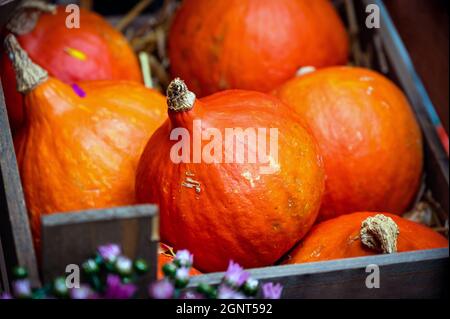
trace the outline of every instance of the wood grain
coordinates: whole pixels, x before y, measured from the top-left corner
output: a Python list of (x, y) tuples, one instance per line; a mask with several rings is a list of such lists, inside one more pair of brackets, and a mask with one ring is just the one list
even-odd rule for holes
[(429, 95), (433, 102), (447, 132), (449, 132), (449, 30), (449, 2), (445, 0), (385, 0), (386, 5), (405, 45), (407, 48), (417, 71), (423, 80), (425, 86)]
[(15, 153), (4, 100), (3, 91), (0, 85), (0, 231), (4, 254), (4, 258), (5, 262), (8, 266), (7, 273), (10, 273), (12, 267), (19, 265), (27, 267), (32, 284), (37, 286), (40, 284), (36, 260), (23, 192), (16, 160)]
[(46, 283), (58, 276), (63, 275), (67, 265), (72, 264), (80, 265), (84, 261), (94, 255), (98, 246), (110, 243), (115, 243), (121, 245), (123, 255), (133, 259), (142, 258), (148, 262), (151, 271), (139, 281), (142, 296), (145, 295), (148, 282), (155, 280), (157, 263), (156, 259), (159, 237), (153, 234), (154, 224), (158, 221), (157, 217), (158, 211), (157, 206), (151, 205), (138, 205), (134, 206), (97, 210), (93, 210), (49, 215), (41, 217), (42, 225), (42, 267), (43, 279)]
[[(429, 250), (355, 258), (343, 259), (331, 261), (269, 267), (249, 270), (252, 277), (263, 282), (273, 282), (280, 283), (284, 286), (282, 298), (296, 299), (361, 298), (441, 298), (449, 295), (447, 279), (449, 274), (449, 249), (436, 249)], [(366, 267), (373, 264), (378, 265), (380, 272), (380, 288), (366, 288), (366, 278), (371, 273), (366, 273)], [(207, 282), (213, 285), (218, 285), (223, 276), (223, 272), (192, 277), (189, 287), (194, 287), (200, 282)]]

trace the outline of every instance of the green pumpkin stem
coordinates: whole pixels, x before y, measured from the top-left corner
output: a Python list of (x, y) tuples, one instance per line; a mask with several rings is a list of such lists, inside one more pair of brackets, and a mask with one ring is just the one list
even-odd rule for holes
[(176, 78), (169, 85), (167, 89), (167, 101), (169, 110), (176, 112), (181, 112), (188, 111), (192, 109), (194, 105), (196, 97), (194, 93), (188, 90), (186, 85), (182, 79)]
[(32, 90), (40, 84), (48, 79), (48, 73), (38, 65), (32, 62), (27, 53), (22, 49), (14, 35), (10, 34), (5, 37), (5, 47), (10, 59), (11, 59), (16, 75), (17, 86), (17, 90), (22, 93), (26, 93)]

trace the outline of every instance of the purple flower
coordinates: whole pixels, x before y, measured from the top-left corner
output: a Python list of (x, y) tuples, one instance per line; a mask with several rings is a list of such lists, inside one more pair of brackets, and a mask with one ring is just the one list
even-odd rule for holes
[(12, 289), (13, 287), (13, 295), (17, 298), (23, 298), (30, 297), (32, 292), (31, 291), (30, 281), (27, 279), (21, 279), (13, 282)]
[(13, 297), (11, 296), (12, 295), (6, 292), (4, 292), (0, 294), (0, 299), (2, 300), (13, 299)]
[(217, 298), (218, 299), (246, 299), (246, 296), (230, 287), (226, 285), (220, 285), (218, 289)]
[(281, 284), (274, 284), (271, 282), (263, 284), (262, 288), (263, 292), (263, 298), (266, 299), (280, 299), (281, 297), (282, 292), (283, 288)]
[(136, 292), (137, 288), (134, 284), (123, 284), (120, 277), (116, 275), (109, 274), (106, 281), (106, 291), (104, 295), (104, 299), (128, 299), (132, 297)]
[(176, 270), (175, 279), (185, 281), (185, 280), (189, 280), (189, 270), (190, 269), (182, 267), (184, 268), (179, 268)]
[(84, 98), (86, 95), (85, 91), (80, 87), (76, 84), (72, 84), (72, 88), (73, 90), (79, 97)]
[(110, 262), (114, 262), (119, 255), (121, 254), (121, 250), (119, 246), (115, 244), (107, 244), (98, 247), (98, 252), (99, 254), (105, 261)]
[(148, 291), (149, 292), (149, 296), (154, 299), (169, 299), (173, 298), (174, 293), (175, 289), (173, 284), (167, 279), (163, 279), (163, 280), (158, 281), (151, 284)]
[(181, 267), (188, 267), (192, 266), (193, 262), (193, 255), (187, 250), (181, 250), (177, 252), (174, 258), (174, 261)]
[(195, 291), (187, 290), (188, 291), (183, 291), (180, 295), (179, 299), (205, 299), (205, 297), (201, 294)]
[(230, 261), (228, 268), (225, 274), (224, 279), (226, 283), (233, 287), (238, 287), (242, 286), (242, 284), (246, 282), (250, 275), (249, 273), (244, 271), (244, 270), (239, 264), (235, 263), (232, 261)]
[(72, 288), (69, 293), (71, 299), (90, 299), (94, 297), (95, 297), (95, 295), (91, 288), (87, 285), (85, 283), (78, 288)]
[(132, 261), (128, 258), (123, 256), (118, 256), (115, 262), (115, 266), (117, 271), (121, 274), (126, 275), (131, 274), (133, 265)]

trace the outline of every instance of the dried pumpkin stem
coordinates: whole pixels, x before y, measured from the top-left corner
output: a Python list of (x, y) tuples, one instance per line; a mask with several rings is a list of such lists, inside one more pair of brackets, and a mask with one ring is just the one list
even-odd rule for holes
[(193, 92), (189, 91), (185, 83), (180, 79), (176, 77), (169, 85), (167, 89), (167, 101), (169, 110), (177, 112), (181, 112), (191, 110), (195, 102), (196, 97)]
[(13, 64), (14, 69), (16, 74), (17, 88), (18, 92), (24, 93), (28, 92), (48, 79), (48, 73), (38, 65), (32, 62), (28, 55), (20, 46), (15, 36), (10, 33), (5, 39), (5, 47)]
[(30, 0), (24, 2), (17, 7), (7, 25), (7, 29), (12, 32), (18, 35), (22, 35), (31, 32), (35, 27), (40, 17), (41, 13), (49, 13), (56, 14), (57, 6), (52, 4), (37, 0)]
[(362, 244), (366, 246), (371, 249), (387, 254), (394, 253), (397, 251), (397, 240), (399, 233), (399, 229), (397, 225), (392, 218), (386, 216), (381, 214), (377, 214), (364, 220), (361, 225), (360, 236)]

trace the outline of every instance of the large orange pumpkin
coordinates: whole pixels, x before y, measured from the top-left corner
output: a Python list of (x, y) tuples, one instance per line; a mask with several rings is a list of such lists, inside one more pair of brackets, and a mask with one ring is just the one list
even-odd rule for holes
[[(169, 85), (168, 92), (169, 119), (153, 134), (144, 151), (139, 164), (136, 180), (136, 189), (138, 201), (158, 204), (160, 209), (160, 229), (162, 240), (177, 249), (187, 249), (195, 255), (194, 266), (202, 272), (225, 270), (231, 258), (246, 268), (273, 264), (307, 232), (316, 219), (324, 185), (322, 163), (314, 140), (299, 123), (296, 115), (277, 99), (266, 94), (248, 91), (225, 91), (197, 101), (193, 92), (188, 91), (183, 81), (176, 79)], [(252, 142), (252, 128), (266, 129), (266, 133), (258, 131), (258, 145)], [(204, 144), (196, 144), (203, 134)], [(268, 155), (266, 159), (260, 155), (256, 158), (258, 152)], [(180, 131), (188, 136), (180, 138)], [(277, 135), (268, 132), (277, 130)], [(180, 151), (182, 145), (187, 152)], [(273, 147), (278, 144), (278, 151)], [(205, 155), (212, 155), (209, 159)]]
[[(13, 16), (12, 22), (18, 20), (15, 27), (11, 31), (17, 34), (18, 41), (28, 53), (31, 59), (48, 71), (50, 75), (55, 77), (68, 84), (86, 80), (127, 80), (141, 82), (141, 75), (139, 65), (135, 55), (124, 36), (113, 28), (108, 22), (95, 13), (80, 8), (80, 23), (79, 28), (67, 28), (66, 19), (70, 20), (69, 13), (65, 12), (65, 6), (59, 6), (54, 9), (54, 15), (50, 12), (42, 12), (38, 15), (36, 25), (30, 30), (19, 30), (23, 26), (30, 26), (22, 20), (20, 15)], [(9, 59), (3, 53), (2, 62), (0, 67), (2, 82), (8, 84), (5, 89), (5, 96), (12, 128), (16, 131), (23, 122), (23, 113), (20, 95), (16, 89), (15, 75), (11, 70)], [(35, 12), (33, 5), (36, 1), (30, 1), (32, 8), (22, 7), (18, 12)], [(30, 16), (26, 14), (25, 18), (29, 21)]]
[(32, 227), (37, 243), (39, 239), (40, 216), (44, 214), (85, 209), (135, 204), (134, 180), (138, 161), (146, 142), (154, 131), (166, 119), (166, 106), (164, 97), (159, 93), (134, 82), (90, 81), (72, 87), (52, 77), (48, 77), (46, 72), (31, 61), (19, 45), (14, 36), (7, 36), (6, 42), (12, 56), (17, 76), (20, 91), (25, 93), (25, 102), (27, 118), (25, 125), (15, 139), (18, 163)]
[(323, 157), (326, 174), (326, 189), (319, 219), (325, 219), (357, 211), (387, 211), (395, 213), (403, 213), (413, 200), (419, 185), (423, 160), (421, 132), (408, 102), (404, 95), (390, 80), (375, 72), (366, 69), (347, 67), (335, 67), (319, 70), (291, 80), (278, 89), (277, 95), (299, 113), (303, 123), (307, 124), (318, 142)]
[[(381, 213), (384, 218), (373, 212), (361, 212), (346, 215), (325, 221), (314, 226), (305, 238), (289, 255), (285, 263), (291, 264), (296, 263), (311, 262), (354, 257), (367, 256), (382, 253), (388, 253), (380, 244), (384, 242), (386, 247), (397, 248), (388, 252), (402, 252), (447, 247), (448, 245), (448, 240), (438, 233), (427, 227), (392, 214), (385, 213)], [(386, 217), (390, 218), (397, 226), (398, 231), (397, 238), (389, 238), (383, 235), (389, 234), (389, 229), (385, 227), (388, 221)], [(363, 240), (360, 238), (367, 238)], [(371, 243), (375, 244), (373, 247)]]
[(176, 14), (169, 34), (169, 51), (172, 75), (182, 77), (193, 92), (201, 97), (225, 89), (247, 89), (267, 92), (294, 76), (297, 70), (303, 66), (312, 66), (319, 67), (346, 64), (348, 54), (348, 41), (345, 29), (329, 0), (185, 0)]

